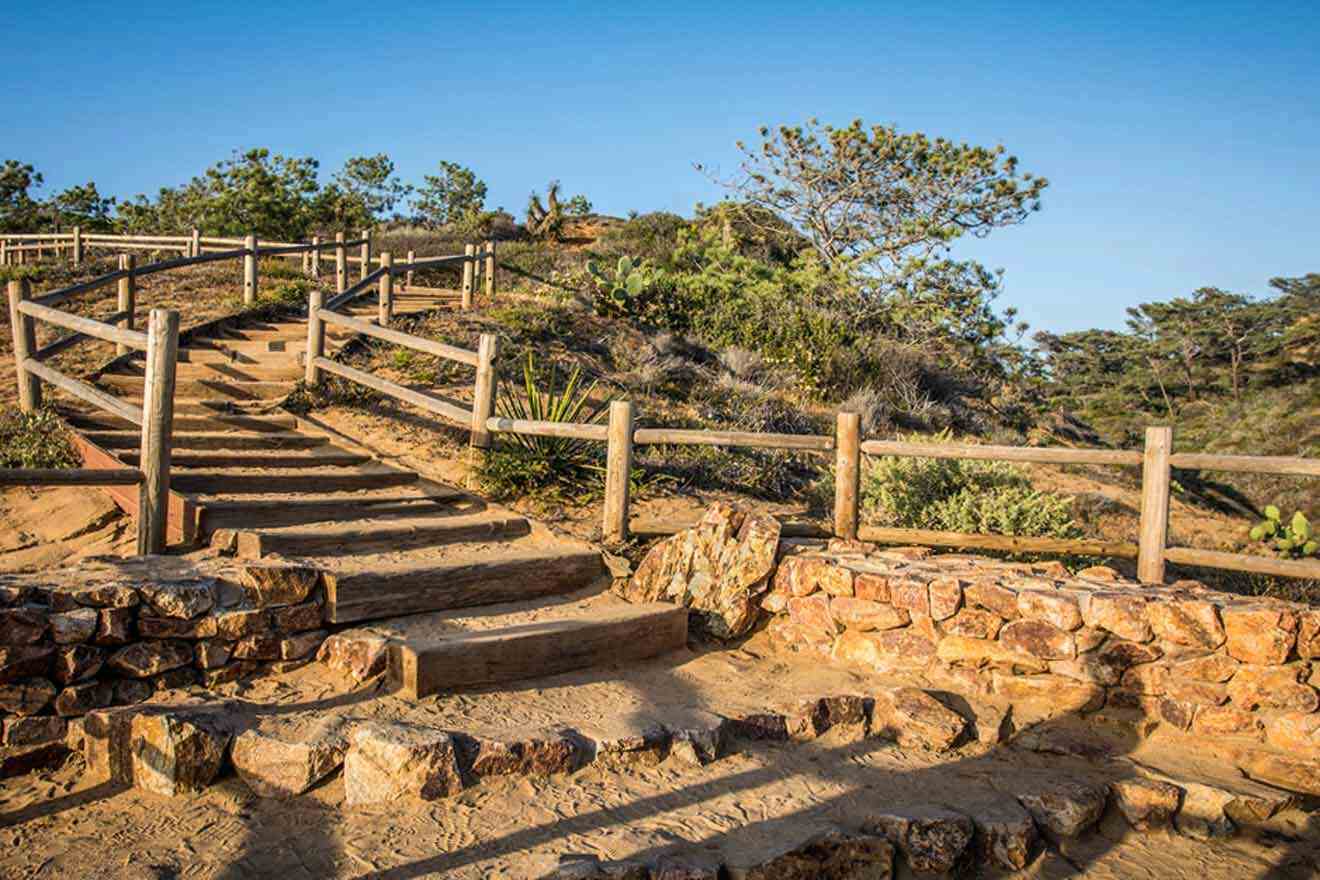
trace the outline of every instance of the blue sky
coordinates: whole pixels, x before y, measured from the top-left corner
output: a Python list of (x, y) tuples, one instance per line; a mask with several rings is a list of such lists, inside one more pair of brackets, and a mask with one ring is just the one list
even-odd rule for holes
[(855, 117), (986, 145), (1004, 143), (1028, 169), (1052, 180), (1041, 212), (1022, 225), (961, 246), (957, 252), (1005, 270), (1005, 296), (1035, 326), (1056, 331), (1122, 324), (1124, 306), (1209, 285), (1262, 294), (1270, 277), (1320, 271), (1320, 238), (1313, 215), (1320, 184), (1320, 15), (1313, 6), (1209, 3), (1074, 4), (846, 3), (613, 4), (259, 3), (21, 4), (7, 8), (1, 157), (34, 162), (46, 175), (47, 193), (88, 180), (121, 197), (184, 181), (240, 146), (319, 157), (326, 176), (350, 156), (387, 151), (406, 179), (417, 180), (443, 158), (469, 164), (490, 184), (491, 202), (521, 213), (528, 192), (555, 177), (608, 213), (662, 209), (685, 213), (720, 194), (691, 164), (735, 167), (735, 140), (752, 137), (759, 125), (818, 118), (843, 125)]

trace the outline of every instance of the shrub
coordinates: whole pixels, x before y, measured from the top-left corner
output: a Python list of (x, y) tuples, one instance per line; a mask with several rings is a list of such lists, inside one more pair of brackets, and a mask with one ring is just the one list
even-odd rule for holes
[(1265, 543), (1279, 555), (1286, 557), (1303, 557), (1314, 556), (1320, 553), (1320, 544), (1308, 519), (1301, 511), (1297, 511), (1287, 523), (1282, 522), (1280, 509), (1274, 505), (1270, 505), (1265, 508), (1265, 519), (1250, 530), (1250, 536), (1252, 540)]
[(53, 409), (43, 408), (33, 413), (26, 413), (11, 409), (0, 415), (0, 466), (7, 468), (67, 468), (76, 466), (81, 461), (71, 441), (67, 428)]
[(890, 402), (878, 391), (870, 386), (856, 391), (841, 403), (839, 407), (840, 412), (856, 413), (860, 418), (860, 430), (863, 437), (871, 437), (887, 432), (892, 426), (891, 416), (892, 410)]
[[(1065, 538), (1081, 534), (1071, 516), (1071, 498), (1032, 490), (1029, 481), (1020, 469), (1008, 463), (908, 457), (883, 457), (865, 472), (862, 497), (868, 520), (882, 525), (972, 533), (988, 533)], [(935, 444), (950, 439), (947, 430), (929, 439)], [(920, 437), (908, 437), (908, 441), (921, 441)]]

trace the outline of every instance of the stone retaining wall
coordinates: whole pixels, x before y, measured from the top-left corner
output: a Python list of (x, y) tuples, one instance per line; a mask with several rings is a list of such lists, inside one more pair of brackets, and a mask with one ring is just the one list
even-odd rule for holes
[(317, 570), (293, 565), (253, 563), (210, 572), (175, 561), (158, 563), (168, 571), (149, 571), (141, 560), (115, 560), (47, 574), (0, 576), (0, 719), (4, 719), (1, 742), (6, 749), (21, 749), (64, 741), (69, 720), (103, 707), (141, 703), (160, 691), (195, 686), (209, 689), (264, 670), (283, 670), (311, 659), (327, 634), (322, 628), (322, 585)]
[(1104, 707), (1133, 710), (1231, 753), (1247, 775), (1296, 790), (1320, 792), (1320, 662), (1320, 609), (1308, 605), (1215, 592), (1192, 580), (1154, 587), (1124, 580), (1112, 569), (1096, 566), (1072, 574), (1059, 562), (1024, 564), (968, 555), (936, 555), (924, 548), (883, 549), (857, 542), (834, 541), (827, 546), (787, 542), (759, 607), (772, 614), (768, 634), (782, 648), (881, 673), (912, 672), (941, 685), (1039, 712), (1087, 715)]

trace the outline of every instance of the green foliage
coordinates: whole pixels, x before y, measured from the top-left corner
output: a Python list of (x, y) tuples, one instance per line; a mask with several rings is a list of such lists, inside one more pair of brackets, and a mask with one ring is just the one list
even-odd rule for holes
[(455, 162), (443, 161), (439, 163), (440, 173), (436, 175), (425, 175), (421, 186), (417, 188), (414, 208), (418, 221), (432, 228), (451, 226), (463, 228), (477, 223), (483, 210), (487, 193), (487, 185), (477, 177), (471, 169)]
[(592, 214), (593, 206), (590, 200), (584, 194), (576, 194), (569, 199), (565, 204), (564, 211), (567, 216), (578, 217), (584, 217)]
[[(883, 525), (948, 531), (1067, 538), (1080, 534), (1071, 516), (1071, 498), (1034, 491), (1021, 469), (1004, 462), (883, 456), (863, 474), (862, 501), (869, 520)], [(950, 436), (946, 431), (929, 438), (932, 443), (947, 442)], [(904, 438), (912, 442), (924, 439), (916, 436)]]
[(6, 159), (0, 167), (0, 232), (28, 232), (39, 228), (42, 218), (41, 204), (32, 197), (30, 190), (43, 184), (43, 177), (33, 166), (13, 159)]
[(542, 204), (537, 193), (533, 191), (529, 196), (525, 219), (525, 225), (529, 233), (535, 237), (544, 240), (560, 240), (565, 216), (564, 206), (559, 202), (560, 182), (553, 179), (547, 186), (546, 203)]
[(1265, 509), (1265, 518), (1250, 530), (1250, 536), (1253, 541), (1264, 543), (1281, 556), (1292, 558), (1308, 557), (1320, 554), (1320, 543), (1307, 517), (1299, 510), (1286, 522), (1282, 521), (1281, 512), (1277, 506), (1269, 505)]
[(53, 409), (45, 407), (31, 414), (11, 408), (0, 414), (0, 468), (71, 468), (80, 464), (80, 458), (73, 445), (67, 428)]
[(647, 310), (648, 304), (643, 295), (648, 289), (648, 268), (637, 264), (629, 257), (621, 255), (613, 272), (602, 269), (596, 259), (587, 262), (587, 269), (595, 284), (595, 309), (597, 314), (610, 317), (641, 318)]
[[(562, 497), (568, 492), (580, 499), (601, 492), (604, 445), (580, 439), (509, 434), (500, 436), (498, 446), (486, 454), (477, 468), (478, 479), (497, 498), (529, 494), (546, 494)], [(552, 366), (546, 385), (541, 389), (534, 357), (529, 353), (524, 363), (522, 386), (517, 390), (505, 384), (498, 404), (501, 414), (510, 419), (589, 424), (600, 423), (608, 407), (608, 401), (592, 403), (595, 382), (583, 387), (581, 367), (574, 367), (561, 387), (558, 365)]]
[(398, 204), (412, 192), (412, 187), (395, 178), (395, 167), (388, 155), (381, 153), (373, 156), (351, 157), (317, 196), (314, 211), (320, 224), (337, 229), (357, 229), (370, 226), (390, 214)]

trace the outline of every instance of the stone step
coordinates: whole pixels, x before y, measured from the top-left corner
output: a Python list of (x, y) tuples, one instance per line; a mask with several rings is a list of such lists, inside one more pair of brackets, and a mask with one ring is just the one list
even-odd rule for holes
[(286, 497), (223, 495), (198, 498), (201, 509), (201, 534), (205, 539), (218, 529), (259, 528), (310, 524), (330, 520), (366, 519), (381, 516), (418, 516), (443, 512), (465, 496), (461, 491), (441, 488), (406, 494), (400, 492), (320, 494)]
[[(283, 431), (189, 431), (176, 429), (173, 434), (172, 447), (175, 454), (188, 450), (266, 450), (305, 449), (323, 446), (329, 442), (326, 436)], [(139, 431), (125, 430), (84, 432), (86, 437), (105, 449), (140, 449), (141, 436)]]
[(555, 620), (545, 620), (504, 628), (461, 634), (425, 642), (407, 642), (391, 645), (388, 666), (390, 683), (405, 698), (418, 699), (443, 691), (521, 680), (587, 668), (633, 662), (677, 650), (686, 646), (688, 614), (686, 608), (666, 603), (618, 606)]
[(378, 489), (407, 485), (418, 481), (418, 475), (414, 472), (365, 467), (356, 469), (335, 468), (263, 469), (259, 468), (207, 469), (183, 470), (171, 477), (171, 489), (188, 494), (209, 494), (232, 493), (261, 494), (314, 493)]
[(340, 623), (395, 617), (400, 615), (528, 600), (567, 593), (588, 585), (605, 571), (598, 551), (572, 548), (526, 549), (511, 546), (495, 555), (487, 548), (438, 560), (361, 557), (323, 570), (327, 596), (326, 621)]
[[(351, 467), (373, 461), (369, 456), (332, 447), (321, 450), (311, 450), (191, 451), (174, 452), (171, 456), (171, 467), (185, 470), (196, 469), (254, 468), (278, 470), (300, 469), (318, 467)], [(118, 456), (127, 464), (135, 467), (139, 462), (139, 453), (135, 451), (126, 451)]]
[(479, 513), (470, 515), (434, 516), (414, 516), (366, 521), (330, 522), (257, 530), (240, 530), (237, 535), (237, 554), (243, 558), (258, 558), (274, 554), (290, 556), (333, 556), (358, 555), (472, 541), (496, 541), (528, 535), (531, 526), (524, 517), (499, 514)]

